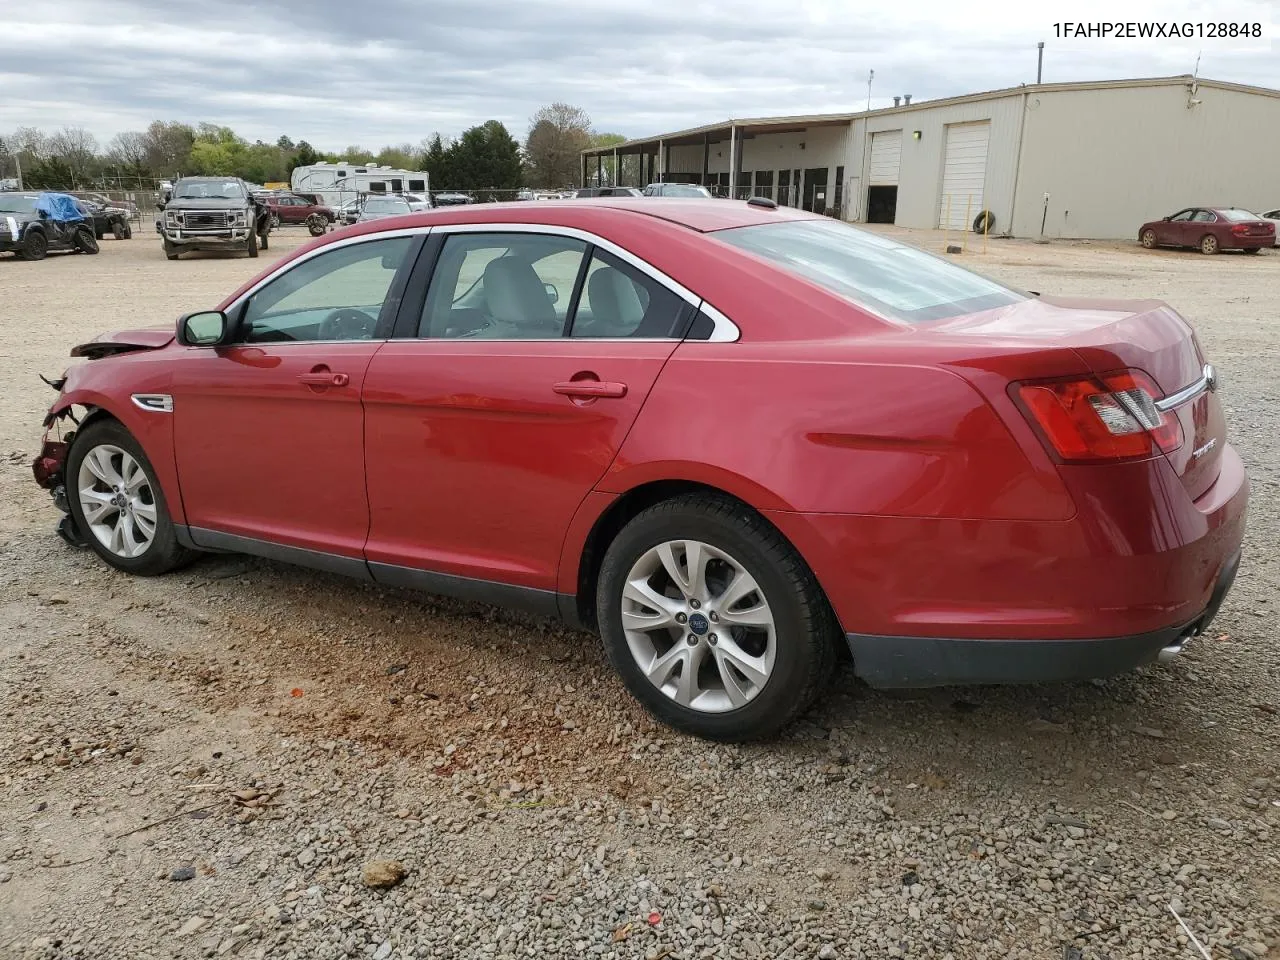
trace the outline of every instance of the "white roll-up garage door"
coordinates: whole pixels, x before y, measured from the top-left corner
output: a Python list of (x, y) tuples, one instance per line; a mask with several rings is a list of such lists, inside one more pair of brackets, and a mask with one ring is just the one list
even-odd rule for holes
[(877, 132), (872, 134), (869, 177), (869, 186), (897, 186), (899, 181), (902, 135), (902, 130)]
[(946, 127), (945, 157), (938, 219), (939, 227), (946, 229), (965, 229), (984, 207), (984, 188), (990, 127), (989, 121), (974, 123), (952, 124)]

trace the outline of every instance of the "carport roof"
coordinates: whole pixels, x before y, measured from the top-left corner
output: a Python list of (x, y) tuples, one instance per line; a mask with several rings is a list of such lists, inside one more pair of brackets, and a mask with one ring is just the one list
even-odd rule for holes
[[(857, 112), (756, 118), (731, 119), (677, 131), (628, 140), (617, 144), (590, 148), (582, 151), (584, 157), (656, 152), (660, 144), (665, 146), (701, 143), (706, 139), (713, 143), (729, 140), (732, 129), (741, 137), (770, 133), (798, 132), (817, 127), (845, 125), (858, 118), (908, 112), (1032, 93), (1173, 85), (1193, 83), (1193, 75), (1176, 75), (1166, 77), (1022, 85), (983, 92)], [(1280, 98), (1280, 90), (1201, 78), (1197, 82), (1203, 86)]]

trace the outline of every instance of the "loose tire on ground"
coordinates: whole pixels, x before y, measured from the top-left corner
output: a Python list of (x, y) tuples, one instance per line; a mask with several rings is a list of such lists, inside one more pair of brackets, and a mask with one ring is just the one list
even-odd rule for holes
[(306, 222), (310, 235), (314, 237), (318, 237), (324, 235), (327, 230), (328, 222), (327, 218), (319, 214), (313, 214), (308, 217)]
[[(655, 717), (680, 730), (713, 740), (742, 741), (772, 736), (810, 705), (833, 673), (838, 632), (835, 618), (811, 571), (789, 543), (769, 523), (745, 505), (728, 498), (694, 493), (664, 501), (640, 513), (626, 525), (605, 551), (597, 592), (597, 615), (606, 654), (628, 689)], [(636, 593), (637, 570), (672, 543), (691, 545), (704, 557), (707, 546), (730, 560), (712, 559), (728, 569), (723, 573), (704, 561), (708, 587), (701, 608), (688, 599), (689, 594), (672, 578), (664, 596)], [(686, 629), (704, 631), (698, 642), (706, 644), (692, 676), (704, 693), (693, 700), (707, 704), (703, 710), (678, 703), (679, 681), (659, 666), (687, 656), (677, 648), (695, 634), (677, 633)], [(752, 682), (750, 673), (734, 673), (737, 702), (729, 694), (723, 658), (751, 653), (757, 664), (764, 664), (769, 650), (753, 627), (735, 626), (761, 614), (772, 624), (772, 658), (762, 682)], [(667, 597), (681, 592), (685, 599), (673, 599), (680, 612), (671, 613), (674, 639), (664, 651), (656, 648), (673, 638), (662, 628), (646, 634), (644, 603), (637, 605), (636, 596)], [(739, 572), (752, 579), (757, 590), (732, 599)], [(666, 691), (646, 675), (646, 668), (675, 689)], [(648, 588), (666, 576), (666, 559)], [(748, 686), (755, 691), (742, 703), (742, 690)], [(701, 621), (695, 623), (692, 611), (706, 611)], [(751, 604), (753, 609), (734, 612), (739, 603)], [(685, 569), (695, 566), (685, 551)], [(682, 678), (687, 659), (676, 669)], [(716, 630), (721, 631), (718, 643), (711, 639)], [(624, 590), (627, 621), (624, 627)]]
[[(90, 422), (77, 433), (68, 456), (65, 472), (68, 504), (74, 521), (91, 548), (110, 566), (136, 575), (153, 576), (171, 571), (191, 561), (196, 554), (178, 544), (174, 526), (153, 467), (142, 448), (125, 427), (115, 420), (103, 418)], [(113, 516), (122, 525), (121, 546), (147, 540), (145, 548), (131, 556), (122, 555), (100, 540), (99, 532), (111, 539), (106, 532), (112, 525)], [(110, 493), (124, 498), (125, 508), (101, 509)], [(97, 530), (86, 516), (85, 500), (93, 507)], [(127, 459), (140, 469), (130, 471), (126, 465)], [(150, 536), (144, 534), (144, 525), (151, 527)]]
[(996, 220), (995, 216), (990, 210), (982, 210), (975, 218), (972, 223), (972, 229), (975, 234), (989, 234), (995, 228)]

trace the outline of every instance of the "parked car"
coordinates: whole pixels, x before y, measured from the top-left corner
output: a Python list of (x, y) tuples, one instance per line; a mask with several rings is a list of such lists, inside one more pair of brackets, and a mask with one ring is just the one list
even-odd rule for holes
[(645, 195), (639, 188), (631, 187), (607, 186), (609, 187), (597, 187), (583, 188), (576, 191), (575, 198), (618, 197), (640, 197)]
[(0, 192), (0, 252), (13, 252), (21, 259), (32, 261), (42, 260), (51, 252), (63, 251), (96, 254), (99, 250), (90, 217), (83, 212), (76, 198), (66, 194), (50, 192)]
[(129, 239), (133, 235), (128, 211), (122, 208), (106, 206), (98, 202), (77, 197), (75, 203), (87, 221), (92, 222), (96, 240), (103, 240), (108, 233), (116, 239)]
[(1185, 209), (1159, 220), (1143, 224), (1138, 233), (1140, 244), (1149, 249), (1159, 246), (1195, 247), (1205, 254), (1214, 254), (1222, 250), (1237, 249), (1254, 254), (1263, 246), (1269, 247), (1275, 244), (1276, 229), (1274, 224), (1249, 211), (1235, 208), (1194, 207)]
[(857, 675), (880, 688), (1103, 677), (1176, 654), (1211, 623), (1238, 567), (1248, 494), (1243, 462), (1227, 441), (1217, 376), (1187, 322), (1161, 302), (1044, 298), (1005, 287), (898, 241), (793, 208), (717, 199), (665, 205), (603, 200), (595, 204), (496, 204), (398, 217), (333, 234), (279, 262), (211, 309), (185, 315), (175, 329), (120, 332), (78, 346), (44, 423), (53, 432), (73, 409), (88, 408), (68, 440), (45, 442), (33, 473), (67, 511), (63, 536), (85, 541), (109, 566), (148, 576), (174, 569), (202, 550), (238, 551), (553, 615), (600, 631), (609, 658), (631, 692), (666, 723), (704, 737), (731, 740), (770, 735), (810, 705), (846, 645)]
[(267, 193), (258, 197), (267, 209), (273, 230), (283, 224), (305, 224), (313, 237), (323, 235), (336, 217), (334, 211), (326, 205), (318, 204), (306, 198), (286, 193)]
[(706, 187), (694, 184), (662, 182), (664, 183), (652, 183), (646, 186), (643, 191), (643, 196), (658, 197), (700, 198), (704, 199), (711, 198), (712, 194)]
[(163, 213), (158, 225), (162, 236), (164, 252), (169, 260), (177, 260), (182, 252), (193, 250), (244, 250), (249, 257), (257, 257), (259, 249), (267, 249), (270, 229), (270, 218), (266, 205), (256, 199), (242, 179), (231, 177), (189, 177), (179, 179), (169, 191), (164, 191), (158, 206)]
[(403, 196), (389, 195), (370, 195), (364, 198), (356, 222), (365, 222), (382, 218), (399, 216), (409, 214), (414, 212), (408, 201)]
[(415, 212), (432, 209), (432, 204), (428, 196), (407, 193), (402, 195), (408, 203), (410, 208)]
[(355, 223), (359, 217), (362, 200), (359, 196), (345, 201), (336, 209), (335, 214), (336, 219), (345, 224)]
[[(1262, 214), (1262, 217), (1280, 224), (1280, 208), (1272, 210), (1268, 211)], [(1276, 246), (1280, 246), (1280, 227), (1274, 227), (1278, 234), (1275, 243)]]
[(446, 191), (438, 193), (432, 195), (433, 204), (438, 207), (443, 206), (448, 206), (469, 205), (475, 203), (475, 198), (466, 193)]

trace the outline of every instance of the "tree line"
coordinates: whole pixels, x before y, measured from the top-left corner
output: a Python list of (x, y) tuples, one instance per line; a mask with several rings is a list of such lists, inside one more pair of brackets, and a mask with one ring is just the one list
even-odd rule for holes
[[(208, 123), (191, 124), (179, 121), (154, 121), (144, 130), (121, 132), (102, 145), (85, 127), (73, 126), (50, 134), (36, 127), (22, 127), (0, 138), (0, 180), (16, 176), (20, 164), (24, 187), (31, 189), (77, 189), (137, 186), (182, 175), (237, 176), (252, 183), (287, 182), (293, 169), (323, 161), (381, 165), (428, 172), (433, 190), (516, 190), (523, 187), (561, 189), (578, 185), (581, 174), (581, 150), (623, 141), (622, 135), (595, 132), (586, 110), (559, 102), (539, 109), (530, 120), (525, 142), (521, 145), (501, 121), (490, 120), (467, 129), (455, 139), (435, 133), (415, 143), (388, 144), (375, 151), (353, 144), (338, 152), (322, 151), (307, 142), (282, 135), (273, 142), (247, 140), (229, 127)], [(614, 174), (611, 157), (607, 166), (610, 178)]]

